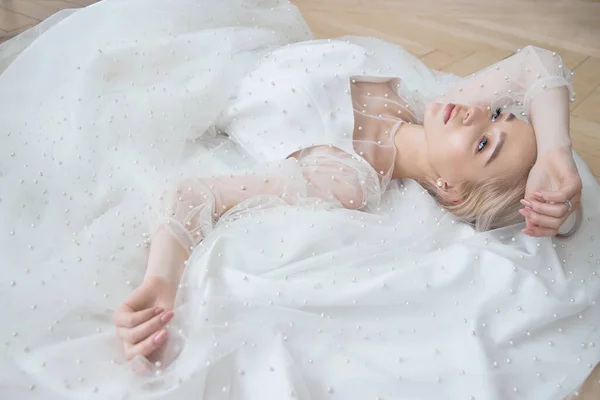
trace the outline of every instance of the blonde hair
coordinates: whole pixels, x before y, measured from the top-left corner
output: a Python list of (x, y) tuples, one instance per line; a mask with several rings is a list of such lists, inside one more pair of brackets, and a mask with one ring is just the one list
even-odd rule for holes
[[(519, 210), (523, 207), (519, 201), (525, 197), (526, 185), (530, 170), (526, 170), (521, 174), (515, 177), (498, 176), (481, 183), (464, 182), (456, 187), (458, 191), (452, 194), (447, 194), (440, 190), (431, 178), (424, 178), (418, 181), (435, 200), (440, 205), (463, 221), (474, 226), (477, 231), (485, 231), (524, 222), (524, 217), (519, 214)], [(566, 238), (572, 236), (579, 228), (582, 218), (581, 208), (577, 208), (576, 213), (576, 223), (568, 233), (555, 235), (560, 238)]]

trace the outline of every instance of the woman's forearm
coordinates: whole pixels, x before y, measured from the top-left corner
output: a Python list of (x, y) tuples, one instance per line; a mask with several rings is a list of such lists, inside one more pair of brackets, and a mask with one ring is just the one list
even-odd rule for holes
[(300, 150), (294, 157), (283, 160), (273, 165), (264, 165), (264, 170), (242, 175), (224, 175), (208, 178), (195, 178), (183, 179), (174, 190), (165, 190), (163, 197), (166, 205), (161, 213), (166, 220), (152, 235), (146, 276), (155, 276), (178, 282), (182, 275), (189, 255), (200, 242), (212, 231), (213, 223), (234, 207), (256, 196), (275, 196), (290, 204), (296, 204), (308, 197), (328, 201), (350, 209), (357, 209), (366, 205), (365, 179), (371, 171), (362, 162), (354, 159), (352, 155), (328, 146), (317, 146)]
[(537, 96), (531, 101), (530, 110), (530, 118), (533, 125), (536, 137), (538, 154), (557, 148), (571, 148), (570, 125), (569, 92), (565, 86), (549, 89)]
[(188, 252), (169, 230), (164, 226), (160, 226), (153, 236), (150, 248), (150, 253), (145, 277), (151, 276), (160, 277), (173, 282), (179, 282), (184, 270), (186, 262), (188, 258)]

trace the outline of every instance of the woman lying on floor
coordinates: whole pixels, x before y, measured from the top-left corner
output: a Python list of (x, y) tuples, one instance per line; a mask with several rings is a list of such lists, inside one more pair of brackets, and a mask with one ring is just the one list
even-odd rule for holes
[[(172, 309), (176, 291), (186, 260), (216, 222), (231, 209), (256, 196), (276, 196), (293, 205), (318, 203), (358, 210), (376, 208), (385, 190), (393, 179), (418, 181), (446, 209), (481, 231), (508, 226), (526, 220), (525, 234), (533, 236), (554, 236), (580, 200), (581, 182), (572, 154), (569, 127), (569, 91), (572, 87), (569, 72), (557, 54), (530, 46), (511, 57), (456, 84), (447, 95), (450, 100), (464, 98), (471, 105), (433, 102), (420, 114), (412, 96), (402, 91), (402, 80), (347, 75), (348, 86), (333, 73), (305, 74), (301, 67), (295, 70), (280, 65), (299, 64), (309, 43), (302, 42), (281, 50), (242, 80), (241, 86), (225, 110), (225, 122), (218, 126), (237, 143), (241, 143), (258, 160), (272, 161), (272, 166), (258, 173), (182, 179), (161, 194), (165, 202), (164, 220), (153, 233), (146, 281), (131, 297), (114, 318), (129, 358), (139, 354), (146, 356), (166, 342), (167, 332), (159, 329), (174, 315), (172, 311), (153, 315), (156, 307), (164, 311)], [(519, 104), (521, 119), (498, 103), (504, 96)], [(338, 111), (344, 120), (330, 128), (319, 117)], [(305, 88), (325, 88), (333, 93), (315, 93)], [(352, 102), (352, 119), (341, 106), (348, 106)], [(319, 108), (319, 102), (332, 104), (330, 109)], [(284, 76), (284, 83), (277, 82), (279, 76)], [(270, 77), (272, 84), (262, 78)]]
[[(22, 398), (27, 387), (44, 398), (92, 395), (114, 398), (153, 396), (184, 399), (202, 392), (206, 398), (397, 398), (560, 398), (578, 387), (600, 356), (594, 342), (600, 292), (593, 233), (598, 231), (598, 185), (571, 149), (568, 100), (574, 100), (571, 74), (557, 53), (530, 46), (467, 79), (432, 71), (400, 47), (371, 38), (352, 37), (314, 41), (296, 7), (275, 1), (241, 2), (149, 1), (106, 1), (70, 15), (56, 16), (39, 29), (0, 47), (5, 70), (0, 77), (2, 120), (10, 133), (1, 140), (11, 156), (2, 161), (2, 217), (10, 234), (2, 237), (3, 280), (9, 284), (10, 326), (1, 331), (9, 343), (1, 383), (12, 381), (7, 398)], [(52, 42), (65, 44), (60, 55), (50, 50)], [(77, 31), (80, 40), (65, 39)]]

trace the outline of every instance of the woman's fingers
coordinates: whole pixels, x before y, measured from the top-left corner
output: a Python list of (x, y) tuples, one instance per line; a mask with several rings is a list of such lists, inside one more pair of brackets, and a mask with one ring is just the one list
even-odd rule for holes
[(558, 191), (548, 192), (544, 191), (540, 192), (537, 192), (533, 195), (540, 197), (547, 202), (562, 203), (575, 197), (579, 198), (581, 194), (581, 190), (582, 186), (580, 181), (574, 182), (569, 185), (566, 185)]
[(138, 355), (146, 357), (155, 351), (165, 343), (167, 339), (168, 335), (167, 331), (163, 329), (153, 335), (148, 337), (144, 340), (134, 345), (125, 345), (125, 354), (128, 360), (132, 359)]
[(556, 235), (557, 231), (554, 229), (550, 228), (546, 228), (535, 226), (537, 227), (526, 228), (521, 231), (529, 236), (536, 237), (551, 237), (555, 235)]
[(139, 311), (134, 311), (129, 309), (125, 307), (120, 307), (117, 311), (114, 316), (114, 322), (117, 327), (132, 328), (137, 326), (147, 321), (152, 318), (152, 317), (161, 313), (165, 310), (159, 307), (154, 308), (150, 308)]
[(566, 203), (545, 203), (534, 200), (521, 200), (521, 204), (538, 214), (545, 215), (550, 217), (561, 218), (568, 213), (568, 208)]
[(151, 368), (146, 364), (148, 364), (148, 360), (146, 358), (139, 356), (140, 357), (134, 356), (131, 360), (131, 367), (133, 372), (140, 376), (146, 376), (150, 375), (151, 371)]
[(563, 216), (558, 218), (540, 214), (530, 209), (526, 208), (520, 210), (519, 213), (534, 225), (541, 227), (547, 228), (551, 228), (557, 230), (561, 225), (564, 220)]
[(518, 212), (526, 219), (527, 226), (522, 232), (535, 237), (547, 237), (555, 236), (570, 214), (573, 213), (580, 204), (581, 196), (579, 191), (569, 199), (572, 207), (570, 211), (565, 201), (557, 202), (551, 200), (557, 200), (560, 196), (546, 196), (542, 193), (535, 192), (530, 199), (525, 199), (520, 202), (526, 207)]
[(536, 213), (530, 209), (526, 208), (520, 210), (519, 213), (526, 218), (526, 228), (521, 231), (529, 236), (540, 237), (551, 237), (556, 235), (560, 227), (566, 218), (567, 217), (560, 218), (550, 217)]
[(556, 235), (557, 231), (556, 229), (535, 225), (531, 220), (527, 219), (526, 222), (526, 227), (521, 231), (529, 236), (536, 237), (550, 237)]
[(118, 331), (119, 336), (126, 342), (132, 344), (136, 344), (144, 340), (159, 330), (172, 319), (174, 315), (173, 311), (170, 311), (159, 315), (132, 328), (119, 328)]

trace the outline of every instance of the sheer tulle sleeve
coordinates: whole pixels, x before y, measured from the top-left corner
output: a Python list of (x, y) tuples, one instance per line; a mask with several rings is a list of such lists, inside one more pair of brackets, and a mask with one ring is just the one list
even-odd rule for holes
[(325, 202), (332, 206), (359, 209), (373, 201), (378, 201), (379, 185), (378, 180), (367, 163), (333, 147), (319, 146), (302, 150), (289, 158), (273, 164), (266, 164), (262, 169), (239, 175), (226, 175), (202, 178), (185, 178), (163, 192), (161, 199), (162, 204), (158, 226), (166, 227), (186, 249), (193, 250), (211, 231), (215, 222), (224, 214), (246, 200), (256, 196), (277, 196), (289, 204), (316, 204)]
[(575, 95), (573, 90), (572, 73), (564, 66), (562, 58), (557, 53), (533, 46), (527, 46), (522, 49), (512, 56), (460, 81), (438, 99), (441, 102), (467, 104), (472, 105), (477, 104), (489, 107), (493, 109), (501, 107), (507, 108), (517, 116), (529, 122), (529, 114), (532, 100), (536, 98), (543, 91), (559, 87), (567, 87), (572, 102)]

